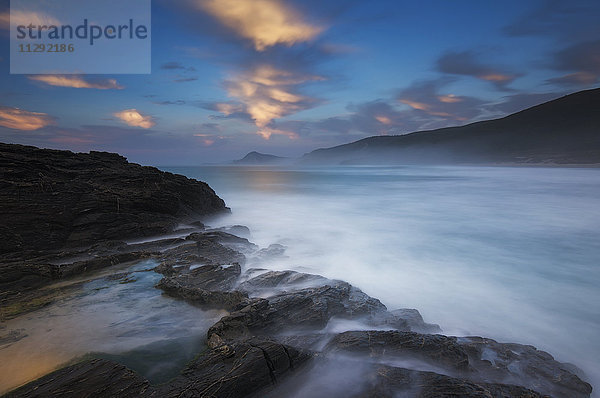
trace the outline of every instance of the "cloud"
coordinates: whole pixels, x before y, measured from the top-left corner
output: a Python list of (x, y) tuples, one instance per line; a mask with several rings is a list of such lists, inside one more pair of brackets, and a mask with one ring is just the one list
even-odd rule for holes
[(568, 93), (562, 92), (555, 92), (551, 93), (520, 93), (503, 97), (501, 102), (485, 105), (485, 109), (492, 113), (497, 114), (501, 116), (514, 113), (558, 98)]
[(547, 82), (550, 83), (563, 86), (587, 86), (592, 85), (598, 82), (598, 74), (582, 71), (584, 72), (577, 72), (568, 74), (555, 78), (548, 79)]
[[(396, 108), (395, 105), (381, 100), (377, 100), (356, 105), (351, 105), (347, 108), (353, 113), (349, 120), (353, 130), (379, 135), (398, 134), (402, 131), (404, 113)], [(328, 120), (325, 124), (336, 124), (340, 127), (345, 128), (345, 123), (333, 120)]]
[(192, 135), (194, 135), (194, 137), (199, 137), (203, 145), (204, 146), (209, 147), (207, 146), (212, 146), (220, 139), (224, 139), (225, 137), (208, 134), (197, 133)]
[(228, 139), (223, 134), (222, 128), (219, 124), (213, 123), (203, 123), (197, 128), (197, 132), (193, 134), (205, 147), (210, 147), (218, 145), (222, 145), (226, 143)]
[(264, 128), (260, 130), (257, 134), (259, 135), (266, 140), (268, 140), (274, 135), (280, 135), (285, 136), (292, 140), (295, 140), (299, 138), (299, 136), (296, 132), (283, 130), (282, 129), (272, 128), (268, 127), (270, 128)]
[(600, 3), (595, 0), (580, 0), (576, 2), (568, 2), (560, 0), (543, 0), (540, 5), (529, 12), (523, 15), (508, 25), (503, 29), (506, 34), (513, 37), (534, 36), (555, 36), (565, 42), (576, 42), (588, 39), (600, 35), (600, 27), (597, 16), (600, 11)]
[(437, 79), (416, 82), (405, 88), (398, 90), (393, 98), (384, 99), (347, 105), (348, 114), (335, 116), (317, 120), (289, 120), (273, 123), (273, 127), (288, 132), (294, 132), (300, 137), (311, 137), (323, 145), (340, 143), (340, 137), (345, 136), (344, 141), (348, 141), (349, 134), (358, 139), (365, 136), (382, 135), (395, 135), (424, 130), (460, 125), (490, 117), (505, 115), (500, 109), (488, 109), (486, 101), (473, 97), (459, 95), (448, 88), (457, 78), (447, 76)]
[(179, 77), (181, 78), (174, 79), (174, 82), (182, 83), (185, 82), (197, 81), (199, 79), (196, 77)]
[(185, 105), (186, 103), (186, 101), (182, 100), (176, 100), (172, 101), (170, 100), (166, 100), (164, 101), (153, 101), (154, 104), (159, 105)]
[(113, 115), (119, 119), (124, 123), (130, 126), (136, 127), (140, 127), (146, 129), (152, 128), (156, 124), (152, 116), (143, 115), (135, 109), (129, 109), (114, 113)]
[(557, 71), (570, 72), (562, 76), (548, 80), (548, 82), (561, 85), (568, 85), (589, 86), (597, 83), (600, 78), (600, 40), (596, 40), (573, 44), (555, 53), (551, 67)]
[(243, 105), (239, 104), (231, 103), (216, 103), (213, 110), (216, 110), (228, 116), (233, 114), (238, 113), (244, 112), (244, 108)]
[(27, 78), (30, 80), (40, 82), (52, 86), (78, 88), (95, 89), (107, 90), (105, 89), (115, 89), (120, 90), (124, 88), (123, 86), (119, 85), (115, 79), (110, 79), (90, 81), (86, 81), (83, 77), (74, 75), (34, 75)]
[(161, 66), (160, 68), (164, 70), (180, 70), (193, 71), (197, 70), (193, 67), (186, 67), (179, 62), (171, 61), (173, 62), (168, 62), (162, 65)]
[(437, 68), (440, 72), (450, 74), (457, 75), (470, 76), (493, 83), (500, 89), (505, 89), (507, 85), (521, 75), (505, 71), (500, 68), (483, 64), (478, 60), (479, 55), (471, 51), (465, 51), (463, 52), (449, 52), (440, 57), (437, 61)]
[(555, 56), (555, 68), (559, 70), (572, 70), (583, 71), (600, 74), (600, 40), (596, 40), (594, 41), (588, 41), (572, 45), (558, 52)]
[(10, 22), (12, 18), (14, 25), (26, 25), (33, 24), (34, 26), (47, 25), (45, 26), (54, 25), (63, 25), (59, 20), (52, 16), (32, 11), (28, 11), (12, 10), (12, 12), (8, 11), (2, 12), (0, 14), (0, 29), (6, 30), (10, 30)]
[(12, 129), (27, 131), (31, 131), (40, 129), (54, 123), (55, 119), (47, 114), (44, 113), (32, 112), (12, 107), (0, 106), (0, 126)]
[(455, 79), (447, 77), (441, 79), (416, 82), (410, 86), (397, 92), (396, 98), (399, 102), (408, 106), (422, 116), (426, 115), (435, 120), (439, 120), (457, 122), (465, 122), (479, 117), (481, 113), (480, 107), (484, 102), (474, 97), (462, 96), (456, 95), (452, 93), (439, 93), (444, 87), (455, 81)]
[(251, 41), (257, 51), (263, 51), (268, 48), (279, 44), (290, 46), (295, 44), (312, 40), (322, 32), (323, 28), (305, 22), (303, 16), (297, 11), (279, 0), (197, 0), (197, 5), (204, 11), (218, 20), (223, 25), (234, 32), (239, 36)]
[(560, 48), (549, 55), (553, 62), (548, 66), (554, 70), (562, 72), (562, 75), (547, 80), (548, 83), (558, 86), (582, 88), (592, 86), (600, 81), (600, 25), (597, 17), (600, 12), (600, 2), (593, 0), (581, 0), (574, 2), (569, 2), (558, 0), (543, 0), (537, 7), (522, 16), (504, 28), (506, 35), (518, 37), (525, 36), (536, 36), (554, 39), (553, 48)]
[(439, 79), (416, 82), (405, 88), (398, 90), (395, 97), (356, 104), (347, 106), (348, 114), (316, 120), (288, 120), (276, 123), (276, 127), (285, 131), (295, 132), (300, 137), (308, 138), (317, 145), (324, 146), (336, 145), (369, 136), (380, 135), (395, 135), (467, 124), (482, 120), (497, 118), (552, 100), (566, 94), (562, 92), (548, 93), (522, 93), (506, 96), (497, 102), (490, 102), (474, 97), (459, 95), (450, 90), (451, 84), (457, 79), (450, 77), (444, 77)]
[(267, 140), (272, 134), (286, 135), (291, 138), (295, 136), (286, 132), (278, 131), (268, 125), (274, 120), (309, 108), (315, 105), (318, 100), (303, 95), (298, 92), (298, 86), (311, 81), (322, 80), (320, 76), (307, 75), (275, 68), (268, 65), (262, 65), (245, 72), (239, 73), (224, 83), (229, 96), (235, 98), (238, 102), (230, 103), (218, 103), (211, 106), (227, 116), (231, 115), (247, 114), (259, 129), (258, 134)]

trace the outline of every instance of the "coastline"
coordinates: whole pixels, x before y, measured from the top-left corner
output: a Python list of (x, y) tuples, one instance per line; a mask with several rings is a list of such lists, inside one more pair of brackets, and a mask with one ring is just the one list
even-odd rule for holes
[[(153, 385), (141, 376), (117, 363), (92, 357), (61, 369), (10, 392), (6, 397), (75, 396), (86, 391), (101, 389), (109, 396), (117, 391), (123, 396), (167, 397), (172, 396), (285, 396), (296, 389), (295, 381), (310, 387), (315, 374), (330, 366), (360, 368), (364, 379), (377, 381), (357, 386), (353, 396), (370, 396), (392, 391), (396, 394), (410, 390), (418, 379), (425, 397), (428, 390), (477, 397), (483, 391), (493, 395), (540, 397), (544, 394), (555, 396), (587, 397), (592, 388), (577, 376), (577, 367), (556, 362), (550, 355), (531, 346), (501, 343), (481, 337), (446, 337), (438, 326), (425, 323), (416, 309), (401, 309), (390, 311), (380, 302), (345, 282), (293, 271), (271, 271), (244, 267), (247, 255), (259, 252), (261, 256), (282, 256), (281, 248), (259, 249), (248, 240), (221, 230), (195, 228), (184, 238), (165, 239), (141, 244), (160, 265), (154, 269), (164, 276), (156, 286), (166, 294), (189, 302), (204, 309), (224, 309), (229, 312), (208, 330), (206, 338), (208, 348), (187, 366), (180, 375), (163, 384)], [(354, 327), (342, 333), (326, 330), (329, 322), (336, 319), (352, 321)], [(395, 361), (410, 362), (413, 368), (389, 365)], [(520, 374), (509, 371), (516, 363), (527, 372)], [(71, 391), (74, 395), (61, 395), (58, 391)], [(492, 363), (487, 359), (492, 353), (496, 359)], [(501, 383), (511, 379), (511, 385)]]
[[(164, 276), (157, 286), (167, 294), (190, 302), (199, 307), (224, 309), (230, 312), (208, 330), (206, 338), (209, 350), (202, 353), (176, 378), (165, 384), (157, 386), (121, 365), (103, 359), (89, 359), (57, 371), (8, 394), (7, 396), (59, 396), (58, 391), (88, 391), (101, 388), (108, 395), (120, 390), (124, 396), (251, 396), (277, 396), (298, 388), (293, 381), (309, 387), (316, 375), (330, 367), (359, 368), (355, 378), (370, 381), (354, 387), (353, 396), (390, 395), (411, 391), (417, 381), (424, 390), (476, 396), (481, 394), (536, 397), (543, 395), (588, 397), (592, 388), (576, 375), (580, 372), (573, 366), (558, 363), (548, 354), (529, 346), (498, 343), (485, 337), (445, 337), (438, 326), (425, 323), (416, 309), (401, 309), (390, 311), (379, 301), (345, 282), (293, 271), (272, 271), (248, 267), (247, 258), (255, 256), (277, 258), (286, 249), (276, 246), (261, 249), (240, 235), (250, 231), (241, 226), (225, 229), (206, 228), (200, 221), (178, 232), (186, 235), (142, 243), (127, 243), (122, 240), (101, 239), (91, 246), (29, 259), (38, 263), (50, 264), (47, 281), (61, 280), (93, 270), (131, 261), (152, 258), (161, 263), (154, 270)], [(339, 333), (327, 329), (328, 324), (335, 319), (351, 320), (353, 329)], [(25, 305), (22, 310), (4, 318), (9, 319), (40, 307)], [(15, 303), (36, 301), (22, 296)], [(516, 363), (525, 371), (512, 373)], [(182, 217), (179, 222), (190, 222), (190, 218)], [(412, 362), (413, 368), (406, 367), (406, 361)], [(501, 384), (509, 379), (511, 385)]]

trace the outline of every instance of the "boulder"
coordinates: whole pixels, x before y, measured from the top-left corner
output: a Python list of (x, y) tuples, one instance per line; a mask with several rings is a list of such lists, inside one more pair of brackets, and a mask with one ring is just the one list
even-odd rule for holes
[(149, 391), (149, 383), (136, 373), (122, 365), (110, 361), (99, 359), (91, 359), (61, 369), (47, 375), (5, 395), (6, 398), (70, 398), (87, 397), (110, 398), (114, 397), (125, 398), (135, 398), (145, 396)]
[(460, 372), (465, 371), (469, 368), (469, 361), (468, 356), (462, 346), (457, 343), (457, 338), (441, 335), (421, 334), (412, 332), (392, 331), (350, 331), (336, 335), (327, 345), (324, 350), (327, 353), (344, 353), (361, 354), (366, 357), (375, 358), (382, 361), (396, 359), (409, 360), (414, 359), (426, 362), (436, 366)]

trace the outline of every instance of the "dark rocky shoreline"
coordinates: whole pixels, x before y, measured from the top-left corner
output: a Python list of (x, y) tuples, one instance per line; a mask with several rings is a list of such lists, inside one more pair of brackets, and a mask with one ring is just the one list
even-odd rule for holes
[(76, 153), (0, 143), (0, 208), (3, 214), (0, 223), (0, 321), (49, 303), (56, 292), (45, 294), (37, 290), (54, 280), (83, 272), (145, 257), (147, 253), (124, 248), (121, 240), (170, 233), (179, 223), (227, 211), (224, 201), (205, 183), (131, 163), (118, 154), (100, 152)]
[[(425, 323), (416, 309), (388, 310), (381, 302), (348, 283), (309, 274), (252, 268), (247, 256), (278, 258), (286, 249), (277, 245), (262, 250), (245, 238), (248, 229), (240, 226), (227, 229), (209, 229), (197, 220), (228, 209), (206, 184), (128, 163), (117, 155), (60, 153), (2, 144), (0, 161), (4, 222), (0, 232), (21, 245), (2, 245), (1, 322), (50, 303), (64, 292), (39, 288), (57, 280), (117, 264), (153, 257), (159, 264), (154, 270), (164, 276), (156, 287), (165, 293), (204, 308), (224, 309), (229, 312), (207, 331), (207, 347), (177, 376), (164, 384), (154, 385), (140, 375), (118, 363), (98, 358), (88, 358), (56, 371), (5, 395), (9, 397), (395, 397), (589, 397), (592, 389), (575, 366), (558, 362), (549, 354), (527, 345), (499, 343), (487, 338), (444, 336), (438, 326)], [(85, 235), (78, 221), (59, 225), (68, 233), (39, 235), (38, 239), (54, 239), (51, 250), (45, 241), (38, 246), (27, 236), (34, 236), (36, 222), (53, 219), (50, 204), (37, 206), (33, 203), (61, 197), (63, 189), (91, 189), (96, 200), (85, 199), (82, 206), (77, 199), (62, 219), (74, 220), (91, 204), (97, 217), (85, 220), (103, 220), (102, 214), (115, 214), (114, 191), (122, 195), (127, 219), (141, 212), (137, 228), (114, 229), (117, 221), (96, 224), (88, 240), (76, 238)], [(137, 229), (150, 228), (147, 234), (170, 233), (180, 223), (187, 223), (176, 231), (178, 236), (141, 243), (126, 243)], [(55, 169), (54, 159), (61, 159), (62, 169), (41, 185), (34, 175), (42, 168)], [(79, 161), (79, 177), (93, 182), (70, 184), (65, 172), (75, 165)], [(105, 196), (98, 181), (117, 186), (124, 181), (128, 189), (114, 190)], [(332, 322), (351, 322), (347, 331), (338, 334), (327, 327)], [(146, 202), (146, 179), (157, 178)], [(155, 204), (148, 210), (143, 205), (160, 200), (169, 200), (168, 208)], [(19, 200), (25, 193), (32, 195), (20, 211)], [(23, 215), (16, 224), (7, 215)], [(10, 331), (2, 331), (1, 339), (11, 339)], [(157, 220), (161, 231), (151, 229)], [(117, 177), (126, 170), (130, 176)]]

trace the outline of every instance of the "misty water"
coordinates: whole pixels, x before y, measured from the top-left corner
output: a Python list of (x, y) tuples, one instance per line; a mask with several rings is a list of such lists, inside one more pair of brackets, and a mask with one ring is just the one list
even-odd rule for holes
[(262, 247), (277, 243), (287, 246), (287, 258), (264, 264), (265, 268), (298, 270), (346, 280), (379, 299), (391, 309), (408, 307), (417, 308), (428, 322), (438, 323), (447, 335), (481, 335), (502, 341), (531, 344), (552, 354), (559, 360), (571, 362), (584, 369), (593, 385), (600, 384), (600, 169), (571, 168), (465, 167), (420, 166), (391, 167), (265, 168), (261, 167), (209, 166), (205, 167), (171, 167), (163, 169), (207, 181), (234, 211), (217, 223), (247, 225), (252, 231), (251, 240)]
[(158, 384), (175, 376), (191, 359), (205, 348), (206, 332), (210, 326), (224, 315), (225, 311), (203, 311), (182, 301), (165, 296), (154, 286), (163, 276), (151, 270), (157, 265), (154, 261), (142, 261), (137, 263), (120, 265), (55, 284), (51, 287), (62, 287), (66, 291), (57, 301), (46, 307), (0, 324), (0, 332), (11, 331), (20, 335), (17, 342), (0, 340), (0, 394), (44, 375), (58, 368), (89, 354), (123, 363)]

